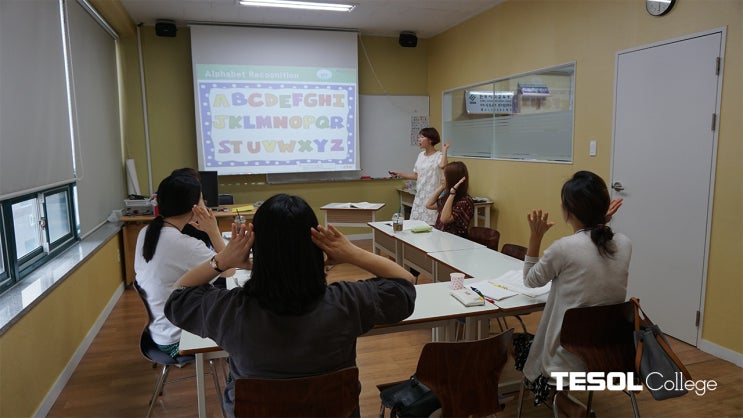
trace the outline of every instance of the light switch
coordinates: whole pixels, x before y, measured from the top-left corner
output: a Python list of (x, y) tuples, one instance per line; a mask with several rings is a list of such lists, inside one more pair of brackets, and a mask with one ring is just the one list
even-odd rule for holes
[(591, 140), (593, 141), (590, 141), (589, 150), (589, 156), (596, 156), (597, 152), (597, 145), (595, 140)]

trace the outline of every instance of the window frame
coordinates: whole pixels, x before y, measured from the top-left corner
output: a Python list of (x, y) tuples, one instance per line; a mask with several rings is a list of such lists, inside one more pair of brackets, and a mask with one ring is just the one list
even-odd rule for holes
[[(4, 272), (0, 273), (0, 293), (4, 292), (42, 265), (70, 246), (79, 241), (79, 225), (77, 224), (74, 194), (75, 183), (68, 184), (18, 196), (0, 202), (0, 215), (3, 219), (0, 223), (0, 232), (3, 238), (0, 248), (4, 265)], [(15, 238), (15, 230), (12, 205), (29, 200), (34, 200), (39, 216), (40, 225), (37, 230), (42, 241), (40, 246), (22, 257), (18, 257), (18, 248)], [(64, 193), (67, 199), (67, 221), (70, 232), (62, 236), (53, 242), (50, 242), (49, 231), (48, 227), (45, 223), (48, 218), (47, 196)]]

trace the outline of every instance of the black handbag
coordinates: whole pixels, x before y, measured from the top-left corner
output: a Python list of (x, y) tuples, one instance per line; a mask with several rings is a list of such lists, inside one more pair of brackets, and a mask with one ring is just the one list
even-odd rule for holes
[(428, 417), (435, 411), (441, 407), (439, 400), (428, 387), (418, 381), (414, 374), (409, 380), (402, 383), (386, 389), (380, 392), (381, 401), (383, 406), (391, 410), (391, 417)]
[(635, 304), (635, 328), (634, 335), (636, 351), (635, 362), (635, 368), (643, 383), (655, 400), (662, 400), (682, 396), (688, 392), (684, 384), (684, 379), (691, 380), (691, 375), (683, 364), (670, 347), (663, 333), (657, 325), (652, 322), (642, 309), (637, 298), (630, 298)]

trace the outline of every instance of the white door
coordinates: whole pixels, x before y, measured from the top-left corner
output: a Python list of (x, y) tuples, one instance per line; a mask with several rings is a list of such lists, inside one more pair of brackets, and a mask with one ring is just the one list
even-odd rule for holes
[(634, 243), (627, 296), (639, 297), (647, 313), (666, 333), (696, 346), (698, 334), (698, 317), (701, 304), (702, 286), (706, 270), (706, 259), (711, 211), (711, 196), (716, 134), (713, 127), (713, 120), (719, 107), (718, 86), (718, 57), (722, 56), (723, 31), (717, 31), (618, 53), (617, 63), (611, 185), (613, 197), (624, 197), (624, 204), (612, 223), (613, 230), (626, 234)]

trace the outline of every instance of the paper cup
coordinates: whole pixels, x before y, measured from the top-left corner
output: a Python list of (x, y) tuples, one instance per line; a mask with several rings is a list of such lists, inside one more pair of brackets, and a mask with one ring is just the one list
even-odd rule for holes
[(454, 290), (461, 289), (463, 288), (464, 278), (464, 274), (462, 273), (456, 273), (456, 272), (450, 274), (450, 288)]

